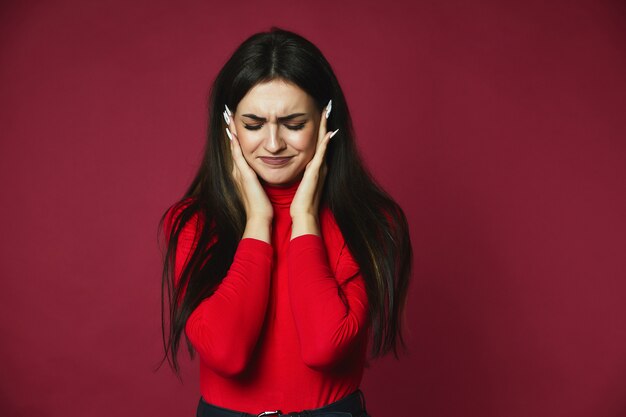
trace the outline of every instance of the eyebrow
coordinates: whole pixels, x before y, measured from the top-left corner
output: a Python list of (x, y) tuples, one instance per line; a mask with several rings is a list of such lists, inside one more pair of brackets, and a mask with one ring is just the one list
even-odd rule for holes
[[(277, 118), (278, 121), (285, 121), (293, 119), (300, 116), (306, 115), (306, 113), (294, 113), (289, 115)], [(261, 117), (254, 114), (243, 114), (242, 117), (247, 117), (257, 121), (265, 122), (268, 120), (265, 118)]]

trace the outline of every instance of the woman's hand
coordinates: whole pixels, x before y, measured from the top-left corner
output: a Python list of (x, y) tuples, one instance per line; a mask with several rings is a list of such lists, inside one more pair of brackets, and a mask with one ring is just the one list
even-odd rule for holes
[(321, 117), (316, 150), (312, 160), (306, 165), (302, 180), (295, 194), (290, 207), (290, 212), (293, 222), (291, 238), (308, 233), (319, 234), (318, 219), (321, 192), (328, 169), (325, 160), (325, 155), (328, 143), (331, 137), (337, 133), (338, 129), (333, 132), (327, 132), (327, 114), (329, 114), (331, 103), (330, 101), (323, 111)]
[(264, 222), (271, 221), (273, 217), (273, 209), (270, 201), (258, 178), (256, 173), (247, 162), (243, 155), (236, 131), (236, 127), (233, 120), (233, 116), (228, 116), (225, 111), (225, 120), (228, 120), (226, 131), (230, 133), (231, 141), (231, 151), (233, 166), (231, 173), (238, 190), (241, 199), (244, 204), (248, 223), (252, 220)]

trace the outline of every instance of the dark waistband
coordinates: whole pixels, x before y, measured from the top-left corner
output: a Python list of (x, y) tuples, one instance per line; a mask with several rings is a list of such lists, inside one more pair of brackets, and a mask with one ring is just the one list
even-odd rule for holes
[(366, 412), (364, 395), (359, 388), (356, 391), (341, 399), (322, 407), (314, 409), (309, 409), (284, 414), (279, 410), (259, 410), (259, 414), (252, 414), (225, 408), (214, 405), (206, 402), (202, 396), (200, 398), (197, 410), (197, 417), (271, 417), (282, 416), (303, 417), (307, 416), (324, 417), (346, 417), (344, 413), (350, 413), (354, 417), (358, 417)]

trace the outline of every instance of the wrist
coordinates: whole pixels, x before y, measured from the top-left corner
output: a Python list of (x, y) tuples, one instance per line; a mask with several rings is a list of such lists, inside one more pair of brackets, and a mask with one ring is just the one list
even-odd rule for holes
[(262, 216), (251, 216), (246, 219), (246, 224), (265, 225), (269, 225), (271, 226), (273, 219), (272, 217)]
[(271, 244), (271, 236), (272, 220), (265, 218), (251, 218), (247, 220), (244, 232), (242, 238), (252, 237), (266, 242)]
[(320, 235), (320, 229), (319, 225), (318, 216), (308, 214), (304, 215), (292, 216), (292, 232), (291, 237), (292, 239), (298, 236), (305, 234), (311, 234)]
[(308, 221), (313, 220), (317, 221), (318, 217), (316, 214), (306, 212), (303, 212), (299, 213), (295, 213), (291, 214), (292, 221)]

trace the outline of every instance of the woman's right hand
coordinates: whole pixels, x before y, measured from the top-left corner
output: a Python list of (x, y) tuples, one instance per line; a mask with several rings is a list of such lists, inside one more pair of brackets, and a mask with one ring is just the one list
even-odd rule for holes
[(262, 222), (271, 221), (273, 217), (273, 208), (269, 199), (258, 178), (256, 172), (250, 167), (243, 154), (236, 131), (236, 127), (232, 116), (228, 116), (229, 122), (226, 128), (231, 134), (232, 138), (230, 148), (233, 162), (232, 175), (245, 208), (248, 223), (252, 220)]

